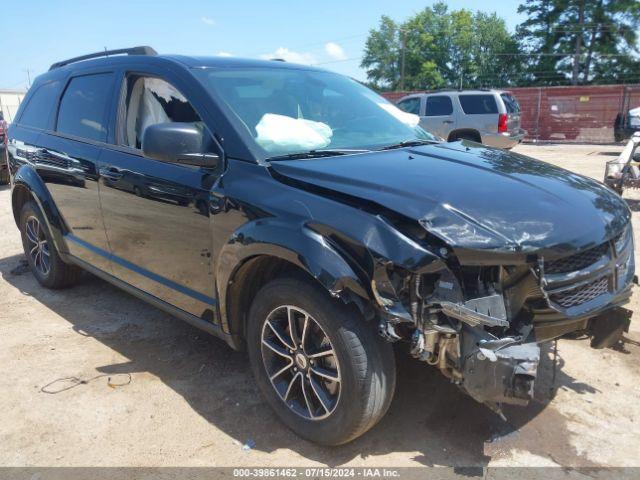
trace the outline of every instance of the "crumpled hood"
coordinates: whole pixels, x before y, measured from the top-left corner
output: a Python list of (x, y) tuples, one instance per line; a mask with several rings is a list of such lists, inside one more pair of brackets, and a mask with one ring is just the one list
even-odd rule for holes
[(271, 162), (272, 169), (281, 175), (303, 182), (370, 201), (418, 221), (430, 232), (454, 247), (462, 249), (507, 252), (529, 252), (552, 249), (558, 253), (599, 244), (618, 234), (630, 220), (630, 211), (623, 200), (600, 183), (549, 164), (517, 154), (466, 142), (454, 143), (325, 158)]

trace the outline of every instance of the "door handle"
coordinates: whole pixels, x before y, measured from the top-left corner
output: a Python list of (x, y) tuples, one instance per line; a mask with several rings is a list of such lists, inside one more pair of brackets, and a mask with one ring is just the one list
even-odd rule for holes
[(101, 168), (99, 172), (101, 176), (111, 180), (115, 180), (120, 179), (123, 175), (118, 169), (113, 167), (108, 167), (110, 168)]
[(451, 120), (445, 120), (441, 123), (446, 124), (450, 124), (455, 123)]

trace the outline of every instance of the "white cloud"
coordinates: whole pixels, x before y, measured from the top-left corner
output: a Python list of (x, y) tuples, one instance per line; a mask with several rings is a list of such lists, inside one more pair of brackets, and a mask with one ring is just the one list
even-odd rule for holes
[(225, 51), (220, 51), (216, 53), (216, 56), (225, 57), (230, 57), (234, 56), (233, 54)]
[(209, 26), (215, 26), (216, 24), (215, 20), (209, 17), (204, 16), (202, 17), (201, 18), (202, 22)]
[(346, 55), (343, 49), (339, 44), (333, 42), (329, 42), (325, 44), (325, 52), (332, 58), (338, 60), (342, 60), (346, 59)]
[(304, 64), (311, 64), (316, 63), (316, 59), (314, 55), (310, 53), (306, 52), (298, 52), (292, 51), (287, 48), (283, 47), (279, 47), (275, 52), (261, 55), (260, 54), (260, 58), (265, 59), (272, 59), (277, 58), (282, 59), (288, 62)]

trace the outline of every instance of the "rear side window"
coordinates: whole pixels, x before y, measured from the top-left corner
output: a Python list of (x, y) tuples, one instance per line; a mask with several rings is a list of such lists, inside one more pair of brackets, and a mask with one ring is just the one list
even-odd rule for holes
[(62, 98), (58, 114), (57, 131), (63, 133), (87, 139), (105, 142), (107, 137), (106, 115), (113, 79), (113, 73), (81, 76), (73, 78), (69, 84)]
[(485, 95), (459, 95), (459, 99), (463, 110), (466, 114), (497, 114), (498, 112), (496, 101), (494, 96), (490, 94)]
[(60, 81), (52, 81), (44, 84), (38, 87), (31, 97), (20, 118), (19, 124), (41, 129), (45, 129), (49, 127), (48, 123), (52, 109), (57, 102), (60, 86)]
[(501, 97), (505, 105), (507, 113), (520, 113), (520, 106), (515, 97), (511, 95), (506, 93), (501, 93)]
[(415, 97), (413, 98), (406, 99), (396, 104), (400, 109), (406, 112), (414, 114), (419, 115), (420, 111), (420, 98)]
[(453, 106), (450, 97), (446, 96), (432, 96), (426, 98), (426, 116), (436, 116), (451, 115), (453, 112)]

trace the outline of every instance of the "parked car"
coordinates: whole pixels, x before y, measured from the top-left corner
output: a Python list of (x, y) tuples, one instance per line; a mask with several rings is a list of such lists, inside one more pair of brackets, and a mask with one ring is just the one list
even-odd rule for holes
[(614, 160), (607, 162), (605, 172), (604, 183), (615, 191), (621, 196), (625, 188), (630, 188), (635, 189), (640, 188), (640, 149), (637, 148), (640, 144), (640, 131), (633, 134), (625, 147), (619, 156)]
[(0, 110), (0, 185), (8, 183), (9, 179), (8, 167), (6, 159), (6, 155), (5, 151), (6, 147), (6, 136), (7, 124), (5, 120), (2, 112)]
[(616, 142), (621, 142), (629, 139), (636, 133), (640, 132), (640, 107), (639, 107), (628, 110), (625, 114), (619, 113), (616, 117), (614, 124), (614, 138)]
[[(226, 342), (234, 349), (246, 349), (259, 390), (281, 420), (302, 437), (330, 446), (350, 441), (367, 431), (384, 415), (392, 399), (397, 375), (392, 343), (403, 343), (414, 357), (438, 369), (465, 392), (500, 414), (503, 403), (524, 405), (531, 399), (540, 356), (539, 343), (573, 332), (591, 335), (594, 348), (613, 344), (629, 323), (629, 312), (621, 307), (630, 297), (634, 275), (634, 250), (629, 208), (620, 197), (596, 181), (529, 158), (470, 142), (444, 143), (435, 140), (404, 113), (356, 81), (331, 72), (284, 62), (158, 55), (148, 46), (94, 54), (61, 62), (36, 79), (9, 130), (9, 160), (12, 179), (12, 207), (30, 269), (41, 286), (62, 289), (80, 280), (83, 268)], [(135, 186), (160, 186), (183, 201), (167, 201), (164, 194), (136, 194)]]
[(431, 93), (419, 93), (406, 96), (397, 101), (397, 106), (404, 111), (420, 116), (420, 125), (426, 130), (450, 142), (464, 139), (503, 149), (510, 149), (523, 140), (525, 133), (520, 127), (520, 107), (516, 99), (510, 92), (497, 90), (462, 90), (458, 91), (439, 91)]

